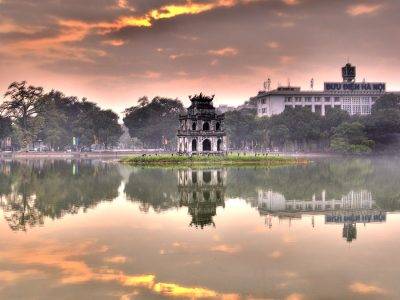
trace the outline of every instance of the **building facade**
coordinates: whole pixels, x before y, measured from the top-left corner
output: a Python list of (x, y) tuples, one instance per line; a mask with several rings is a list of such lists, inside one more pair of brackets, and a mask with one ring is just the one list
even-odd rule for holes
[(215, 96), (208, 97), (201, 94), (190, 97), (191, 105), (187, 110), (186, 114), (180, 115), (179, 119), (180, 125), (177, 136), (178, 138), (178, 152), (181, 154), (225, 154), (227, 149), (227, 143), (224, 125), (224, 114), (218, 114), (212, 102)]
[(267, 91), (260, 91), (256, 97), (257, 105), (257, 113), (259, 117), (266, 116), (270, 116), (282, 113), (288, 107), (305, 107), (314, 112), (324, 115), (332, 108), (339, 108), (345, 110), (351, 115), (366, 115), (371, 113), (372, 105), (382, 96), (386, 94), (386, 84), (382, 82), (356, 82), (356, 67), (348, 63), (342, 69), (343, 82), (324, 82), (324, 91), (317, 91), (311, 90), (307, 91), (303, 91), (298, 87), (279, 87), (275, 90)]

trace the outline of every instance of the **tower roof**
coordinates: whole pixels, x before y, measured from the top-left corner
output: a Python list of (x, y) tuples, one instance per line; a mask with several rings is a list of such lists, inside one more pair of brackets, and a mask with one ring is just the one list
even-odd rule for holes
[(189, 96), (189, 98), (192, 104), (191, 105), (189, 108), (190, 109), (194, 108), (201, 109), (215, 109), (212, 102), (215, 96), (216, 95), (209, 96), (203, 95), (201, 92), (199, 95)]

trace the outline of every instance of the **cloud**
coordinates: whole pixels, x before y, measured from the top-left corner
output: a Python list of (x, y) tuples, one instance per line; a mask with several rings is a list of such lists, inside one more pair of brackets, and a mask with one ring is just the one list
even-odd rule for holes
[(348, 6), (347, 13), (352, 16), (357, 16), (362, 15), (371, 14), (376, 12), (382, 8), (382, 5), (380, 4), (360, 4), (356, 5), (353, 5), (349, 7)]
[(209, 50), (208, 53), (215, 56), (226, 56), (224, 57), (231, 56), (235, 56), (238, 54), (239, 50), (231, 47), (226, 47), (224, 48), (213, 50)]
[(111, 257), (107, 257), (103, 260), (108, 263), (118, 264), (122, 264), (126, 262), (127, 260), (128, 259), (124, 256), (115, 256)]
[(222, 244), (215, 246), (211, 248), (212, 251), (225, 253), (230, 254), (234, 254), (240, 252), (241, 252), (242, 248), (240, 245), (233, 245)]
[(283, 256), (281, 255), (283, 255), (281, 251), (276, 250), (272, 252), (269, 256), (274, 259), (278, 259), (279, 258)]
[(122, 46), (126, 43), (122, 40), (121, 40), (115, 39), (117, 40), (107, 40), (103, 41), (104, 44), (113, 46), (117, 47)]
[(384, 289), (378, 286), (372, 284), (368, 284), (361, 282), (353, 282), (349, 287), (350, 290), (354, 293), (360, 294), (363, 295), (382, 295), (387, 294), (387, 291)]
[(301, 2), (298, 0), (282, 0), (285, 4), (290, 5), (297, 5)]
[(276, 49), (280, 47), (279, 43), (274, 41), (269, 42), (267, 43), (267, 47), (271, 49)]

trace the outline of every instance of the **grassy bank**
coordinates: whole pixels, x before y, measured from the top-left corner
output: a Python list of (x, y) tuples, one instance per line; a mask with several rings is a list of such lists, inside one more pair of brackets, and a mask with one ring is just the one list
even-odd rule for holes
[(179, 166), (203, 165), (207, 166), (214, 165), (252, 165), (275, 166), (295, 164), (303, 164), (308, 163), (308, 159), (300, 158), (279, 156), (249, 155), (242, 155), (232, 154), (225, 156), (181, 156), (173, 154), (175, 155), (148, 155), (142, 156), (140, 155), (128, 157), (121, 159), (121, 162), (133, 165), (163, 166), (167, 165), (170, 166), (174, 165)]

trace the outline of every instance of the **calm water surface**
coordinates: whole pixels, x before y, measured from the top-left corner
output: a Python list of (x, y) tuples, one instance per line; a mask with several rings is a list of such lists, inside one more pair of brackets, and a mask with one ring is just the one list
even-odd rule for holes
[(329, 159), (302, 166), (269, 169), (259, 168), (183, 169), (137, 168), (93, 160), (81, 161), (0, 161), (0, 299), (289, 299), (400, 299), (400, 200), (400, 158), (382, 158), (377, 159)]

